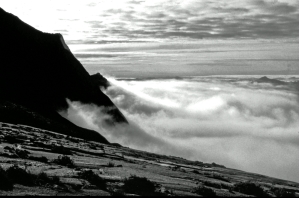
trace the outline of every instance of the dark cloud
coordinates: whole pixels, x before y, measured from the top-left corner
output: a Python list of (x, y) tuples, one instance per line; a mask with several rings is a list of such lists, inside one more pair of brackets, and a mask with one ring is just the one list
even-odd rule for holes
[(164, 18), (168, 16), (162, 12), (153, 12), (149, 14), (145, 17), (148, 18), (159, 18), (157, 19), (161, 18)]
[(298, 5), (291, 5), (287, 3), (283, 2), (275, 1), (255, 0), (252, 1), (253, 5), (256, 5), (258, 9), (262, 9), (262, 10), (270, 13), (281, 14), (287, 14), (292, 13), (298, 11)]
[(246, 13), (250, 11), (249, 9), (245, 8), (233, 8), (219, 7), (213, 7), (215, 8), (211, 8), (219, 13), (228, 13), (232, 14), (241, 13)]
[[(89, 0), (82, 2), (65, 2), (61, 3), (54, 1), (48, 1), (44, 3), (33, 4), (33, 2), (24, 2), (17, 4), (9, 3), (9, 1), (3, 2), (2, 6), (35, 27), (51, 32), (57, 29), (67, 29), (70, 33), (66, 35), (65, 41), (72, 43), (76, 40), (80, 42), (90, 34), (99, 36), (98, 38), (105, 37), (109, 37), (115, 39), (148, 39), (146, 40), (177, 39), (224, 38), (269, 38), (273, 39), (278, 38), (299, 38), (299, 8), (297, 0), (246, 0), (242, 1), (234, 0), (187, 0), (183, 1), (175, 0), (144, 1), (140, 0), (131, 0), (113, 1), (105, 0), (98, 2)], [(96, 41), (98, 37), (91, 37)], [(35, 10), (31, 8), (37, 6)], [(82, 32), (83, 28), (86, 32)]]
[[(130, 38), (191, 38), (195, 39), (202, 38), (239, 38), (243, 37), (250, 38), (273, 38), (290, 37), (294, 38), (299, 36), (299, 23), (298, 6), (278, 1), (271, 1), (255, 0), (243, 6), (237, 4), (233, 5), (221, 2), (217, 4), (214, 2), (195, 2), (188, 7), (183, 7), (176, 3), (169, 2), (162, 4), (145, 6), (145, 12), (140, 12), (133, 7), (124, 9), (110, 9), (105, 13), (119, 15), (120, 23), (112, 22), (111, 26), (103, 27), (97, 26), (104, 31), (116, 36), (122, 36)], [(143, 5), (144, 2), (134, 1), (129, 2), (134, 4)]]

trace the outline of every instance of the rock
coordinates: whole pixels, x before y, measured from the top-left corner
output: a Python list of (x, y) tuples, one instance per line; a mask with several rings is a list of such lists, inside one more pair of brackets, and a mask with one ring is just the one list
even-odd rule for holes
[(1, 95), (44, 113), (50, 113), (56, 110), (64, 109), (68, 108), (66, 97), (72, 101), (79, 101), (86, 104), (92, 103), (98, 106), (111, 108), (107, 112), (113, 117), (115, 121), (126, 122), (126, 119), (107, 96), (101, 92), (81, 63), (76, 59), (66, 45), (61, 34), (51, 34), (42, 32), (30, 26), (11, 14), (6, 12), (0, 8), (0, 14), (1, 18), (0, 23), (1, 30), (0, 34), (2, 38), (5, 38), (1, 44), (1, 52), (0, 84)]
[(95, 84), (93, 79), (78, 60), (73, 55), (65, 43), (61, 34), (52, 34), (42, 32), (30, 26), (22, 21), (17, 17), (7, 12), (0, 8), (0, 38), (6, 38), (2, 40), (0, 47), (0, 90), (1, 94), (0, 105), (0, 120), (5, 122), (29, 125), (59, 132), (68, 135), (79, 137), (104, 143), (109, 142), (97, 132), (79, 127), (67, 120), (56, 112), (68, 108), (67, 98), (71, 101), (78, 101), (84, 104), (93, 104), (106, 109), (106, 113), (112, 117), (112, 120), (106, 120), (110, 125), (119, 122), (127, 123), (126, 119), (123, 115), (108, 97), (98, 88), (98, 84)]
[(97, 73), (92, 75), (91, 74), (91, 78), (94, 84), (98, 86), (99, 88), (103, 89), (107, 89), (110, 85), (109, 81), (99, 73)]
[(288, 83), (275, 79), (271, 79), (265, 76), (262, 77), (254, 81), (260, 83), (270, 83), (274, 85), (285, 85)]

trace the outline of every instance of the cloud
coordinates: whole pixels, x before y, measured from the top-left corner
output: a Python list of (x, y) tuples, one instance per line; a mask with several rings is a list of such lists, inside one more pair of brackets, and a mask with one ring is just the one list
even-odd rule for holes
[(126, 10), (118, 9), (118, 12), (112, 12), (120, 15), (119, 19), (126, 22), (128, 26), (117, 29), (120, 31), (110, 31), (111, 34), (136, 38), (158, 38), (162, 39), (169, 38), (190, 38), (194, 39), (211, 37), (214, 38), (239, 38), (243, 37), (252, 38), (298, 37), (298, 28), (295, 24), (299, 23), (298, 14), (298, 8), (295, 4), (291, 4), (284, 2), (250, 1), (246, 4), (233, 1), (229, 3), (210, 1), (191, 1), (180, 4), (178, 2), (172, 3), (163, 0), (160, 4), (147, 6), (146, 3), (143, 7), (144, 12), (139, 12), (138, 9), (134, 10)]
[(172, 145), (168, 142), (164, 140), (151, 135), (147, 133), (133, 120), (129, 120), (130, 124), (118, 124), (114, 126), (107, 124), (106, 120), (112, 120), (110, 115), (106, 114), (107, 109), (90, 104), (83, 104), (79, 102), (75, 101), (70, 101), (68, 98), (67, 101), (69, 108), (65, 111), (58, 112), (61, 115), (74, 123), (79, 126), (100, 132), (103, 135), (111, 142), (117, 142), (123, 145), (128, 146), (134, 148), (142, 148), (142, 150), (146, 150), (162, 154), (173, 154), (173, 152), (177, 153), (182, 156), (186, 155), (189, 156), (191, 151), (187, 149), (183, 150)]
[(108, 118), (103, 109), (90, 105), (85, 105), (75, 102), (69, 102), (68, 119), (98, 131), (106, 137), (110, 142), (117, 142), (129, 147), (168, 155), (180, 156), (185, 158), (207, 162), (215, 162), (230, 167), (291, 180), (298, 181), (299, 139), (298, 129), (299, 111), (298, 92), (284, 84), (276, 86), (266, 83), (252, 83), (252, 78), (203, 77), (202, 78), (176, 79), (163, 79), (119, 81), (112, 78), (108, 78), (113, 85), (107, 89), (106, 93), (120, 109), (129, 121), (131, 125), (121, 124), (114, 127), (105, 125), (103, 120)]
[(77, 58), (81, 59), (85, 58), (83, 59), (98, 58), (112, 58), (117, 57), (117, 55), (109, 54), (74, 54)]
[[(128, 0), (118, 1), (106, 0), (96, 3), (90, 0), (89, 1), (75, 3), (67, 1), (63, 3), (53, 2), (49, 2), (42, 4), (31, 1), (24, 3), (20, 1), (18, 4), (3, 3), (3, 8), (19, 16), (27, 22), (44, 31), (46, 30), (52, 32), (56, 29), (66, 28), (69, 33), (65, 35), (66, 42), (77, 40), (77, 43), (81, 43), (80, 39), (88, 37), (88, 34), (96, 35), (93, 39), (93, 43), (106, 36), (111, 40), (147, 39), (150, 40), (177, 39), (222, 38), (297, 38), (299, 35), (299, 9), (297, 0), (246, 0), (242, 1), (232, 0), (226, 1), (206, 0), (202, 1), (196, 0), (176, 1), (170, 0), (144, 1), (134, 0)], [(38, 9), (30, 10), (32, 5), (37, 6)], [(88, 33), (81, 33), (82, 29)]]
[(298, 11), (298, 6), (295, 4), (292, 5), (288, 3), (279, 1), (278, 0), (272, 1), (258, 0), (254, 0), (252, 1), (251, 1), (253, 5), (255, 5), (257, 9), (261, 9), (262, 11), (271, 13), (280, 14), (286, 14), (293, 13), (297, 11)]
[[(171, 145), (179, 145), (180, 150), (193, 151), (183, 156), (173, 150), (172, 154), (196, 160), (213, 161), (232, 167), (283, 178), (295, 180), (299, 174), (297, 169), (299, 149), (298, 120), (299, 116), (298, 103), (298, 96), (296, 92), (290, 93), (285, 89), (268, 84), (259, 84), (253, 83), (249, 80), (231, 79), (231, 82), (215, 79), (189, 81), (183, 80), (116, 81), (109, 79), (115, 86), (108, 88), (107, 93), (122, 111), (129, 120), (134, 120), (147, 133), (155, 137), (166, 141)], [(274, 168), (265, 168), (274, 163)], [(131, 145), (135, 148), (142, 149), (137, 146)], [(284, 163), (280, 162), (283, 157)]]

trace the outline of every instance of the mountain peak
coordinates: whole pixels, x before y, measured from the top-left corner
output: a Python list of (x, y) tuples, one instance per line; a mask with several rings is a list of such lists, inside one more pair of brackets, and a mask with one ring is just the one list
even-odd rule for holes
[(261, 83), (269, 83), (275, 85), (284, 85), (287, 83), (276, 79), (271, 79), (265, 76), (262, 77), (256, 80), (256, 82)]
[(15, 103), (30, 109), (44, 116), (58, 119), (57, 111), (69, 108), (66, 99), (73, 101), (78, 101), (84, 104), (94, 104), (100, 107), (107, 108), (107, 113), (114, 119), (109, 123), (118, 122), (128, 122), (123, 115), (113, 103), (98, 87), (80, 62), (76, 59), (67, 46), (61, 34), (55, 34), (45, 33), (38, 30), (25, 23), (12, 14), (8, 13), (0, 8), (0, 38), (6, 38), (2, 40), (0, 48), (1, 52), (0, 57), (0, 84), (1, 100)]

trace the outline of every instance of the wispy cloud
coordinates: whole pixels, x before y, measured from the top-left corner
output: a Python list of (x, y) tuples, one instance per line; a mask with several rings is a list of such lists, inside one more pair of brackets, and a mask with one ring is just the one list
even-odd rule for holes
[[(117, 81), (109, 79), (115, 85), (108, 89), (107, 93), (124, 113), (127, 118), (137, 123), (144, 131), (152, 136), (164, 141), (171, 145), (186, 151), (185, 155), (174, 150), (170, 152), (162, 149), (162, 153), (182, 156), (198, 160), (223, 163), (228, 166), (288, 179), (297, 180), (299, 173), (297, 169), (299, 149), (298, 122), (299, 117), (298, 102), (298, 92), (289, 90), (287, 85), (276, 86), (262, 83), (257, 84), (250, 81), (253, 79), (218, 78), (213, 78), (186, 80), (159, 80), (137, 81)], [(134, 148), (143, 148), (133, 145)]]
[(129, 121), (130, 125), (121, 125), (114, 127), (107, 127), (101, 120), (106, 117), (99, 108), (92, 106), (75, 103), (70, 103), (69, 118), (75, 122), (81, 119), (90, 122), (85, 126), (101, 132), (110, 142), (117, 142), (133, 148), (155, 152), (163, 154), (180, 156), (190, 159), (223, 164), (229, 167), (265, 174), (286, 179), (298, 181), (299, 141), (298, 130), (299, 126), (298, 93), (286, 85), (273, 85), (265, 83), (252, 83), (251, 79), (225, 78), (205, 77), (207, 78), (177, 80), (171, 79), (156, 80), (128, 81), (118, 81), (112, 78), (108, 79), (113, 85), (107, 89), (106, 93), (120, 109)]

